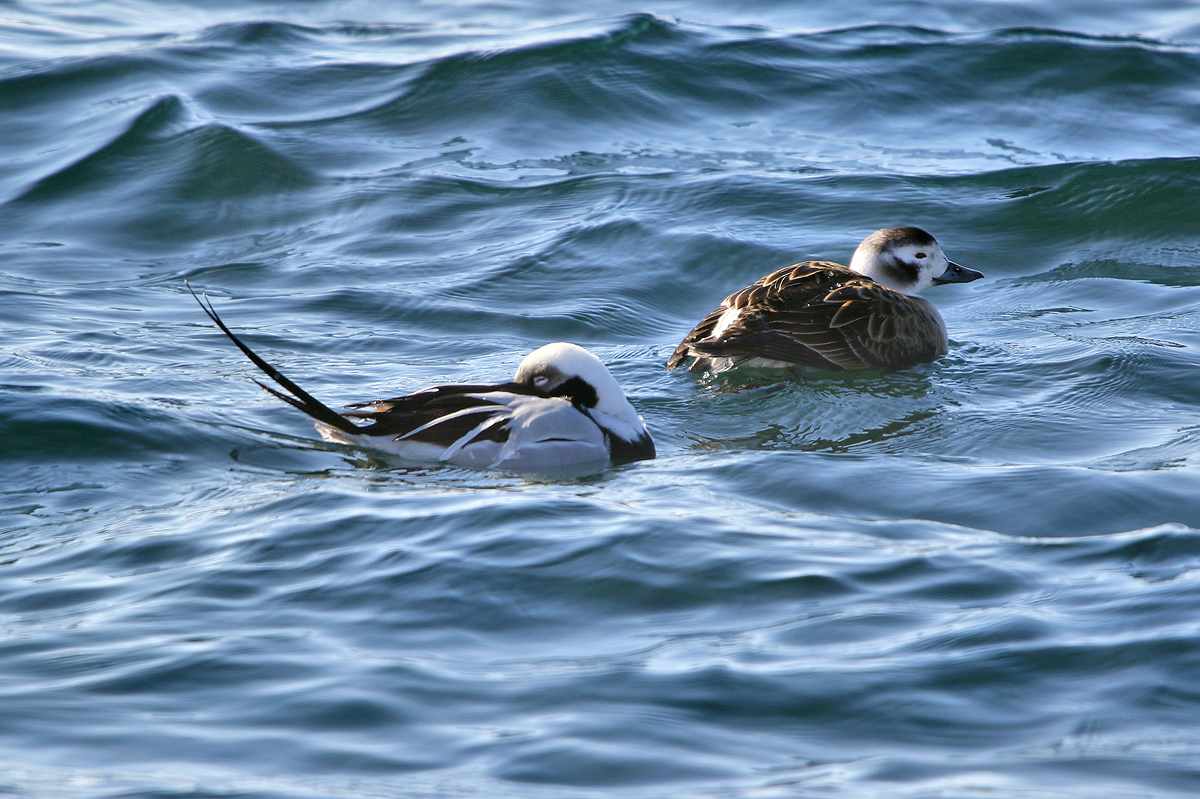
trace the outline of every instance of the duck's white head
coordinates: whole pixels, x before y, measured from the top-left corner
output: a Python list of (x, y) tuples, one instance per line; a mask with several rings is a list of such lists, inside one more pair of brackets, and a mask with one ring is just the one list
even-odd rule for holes
[(545, 345), (526, 356), (517, 369), (513, 382), (529, 386), (546, 395), (562, 397), (583, 408), (599, 411), (623, 422), (642, 424), (636, 412), (626, 398), (620, 385), (599, 358), (584, 348), (570, 343), (558, 342)]
[(951, 262), (944, 254), (936, 239), (924, 230), (914, 227), (899, 227), (878, 230), (864, 239), (854, 253), (849, 268), (882, 284), (908, 295), (915, 295), (932, 285), (969, 282), (983, 277), (982, 273)]

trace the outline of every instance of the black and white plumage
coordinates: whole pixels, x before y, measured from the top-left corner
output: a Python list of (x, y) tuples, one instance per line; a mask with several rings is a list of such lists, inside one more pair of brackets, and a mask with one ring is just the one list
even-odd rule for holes
[(226, 326), (211, 305), (195, 297), (211, 320), (265, 373), (288, 393), (255, 381), (268, 392), (312, 417), (322, 438), (396, 454), (409, 461), (521, 472), (587, 471), (609, 464), (655, 458), (655, 446), (643, 421), (625, 397), (621, 387), (602, 362), (586, 349), (570, 343), (549, 343), (525, 357), (511, 382), (488, 384), (460, 384), (433, 386), (408, 395), (350, 405), (351, 410), (340, 414), (318, 401), (257, 355)]
[(949, 262), (935, 238), (917, 227), (880, 229), (866, 238), (856, 250), (849, 267), (826, 261), (807, 261), (775, 271), (729, 296), (687, 335), (669, 359), (667, 369), (674, 369), (692, 356), (692, 371), (717, 370), (743, 364), (770, 367), (806, 366), (834, 370), (855, 371), (875, 368), (900, 369), (939, 358), (948, 351), (947, 332), (942, 318), (933, 305), (916, 294), (932, 285), (969, 282), (983, 277), (982, 273)]

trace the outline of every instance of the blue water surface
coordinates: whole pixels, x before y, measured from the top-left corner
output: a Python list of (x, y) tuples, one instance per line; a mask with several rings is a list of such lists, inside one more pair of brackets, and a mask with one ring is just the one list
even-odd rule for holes
[[(338, 797), (1067, 799), (1196, 796), (1200, 782), (1200, 7), (1181, 0), (711, 2), (372, 1), (9, 0), (0, 4), (0, 452), (0, 795), (18, 797)], [(197, 308), (183, 281), (205, 290), (229, 324), (294, 380), (334, 407), (445, 382), (506, 380), (525, 353), (551, 340), (582, 343), (607, 362), (654, 433), (660, 457), (575, 480), (414, 466), (319, 440), (309, 421), (250, 382), (256, 371)], [(811, 257), (844, 261), (869, 231), (918, 224), (986, 280), (929, 291), (950, 328), (951, 353), (935, 363), (894, 374), (744, 371), (710, 377), (662, 368), (677, 341), (727, 294), (776, 268)]]

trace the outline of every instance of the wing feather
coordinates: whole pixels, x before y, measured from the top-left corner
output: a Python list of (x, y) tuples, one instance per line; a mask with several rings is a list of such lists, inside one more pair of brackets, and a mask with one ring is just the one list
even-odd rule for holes
[(447, 448), (439, 458), (439, 461), (448, 461), (464, 447), (476, 440), (479, 436), (490, 428), (502, 423), (507, 423), (511, 418), (511, 413), (496, 413), (478, 424), (470, 431), (462, 436)]
[[(806, 262), (779, 270), (732, 294), (685, 337), (667, 364), (673, 369), (689, 357), (765, 358), (821, 368), (853, 371), (874, 368), (903, 368), (934, 359), (946, 352), (945, 328), (935, 308), (922, 298), (906, 295), (830, 262)], [(731, 307), (743, 312), (717, 336), (712, 335), (719, 317)]]
[(709, 337), (715, 328), (719, 319), (729, 307), (727, 299), (725, 304), (708, 314), (684, 339), (669, 358), (666, 368), (672, 370), (678, 367), (690, 354), (690, 344)]
[(483, 405), (464, 408), (439, 416), (407, 431), (395, 436), (394, 440), (399, 441), (415, 437), (439, 425), (447, 424), (468, 416), (485, 413), (503, 416), (507, 415), (507, 410), (504, 406), (492, 404)]

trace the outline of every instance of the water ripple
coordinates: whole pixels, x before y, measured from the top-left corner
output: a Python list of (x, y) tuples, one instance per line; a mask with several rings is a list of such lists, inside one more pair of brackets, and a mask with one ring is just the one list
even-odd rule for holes
[[(1190, 796), (1196, 783), (1198, 457), (1196, 177), (1196, 27), (1178, 4), (882, 3), (796, 10), (671, 0), (654, 16), (603, 3), (585, 14), (537, 3), (392, 6), (277, 3), (228, 7), (92, 0), (67, 8), (12, 2), (0, 62), (2, 192), (0, 414), (6, 481), (0, 493), (0, 791), (18, 796), (515, 797), (688, 796), (1023, 797)], [(206, 290), (229, 323), (290, 376), (332, 405), (451, 381), (504, 380), (531, 348), (560, 338), (584, 343), (608, 363), (652, 429), (661, 457), (572, 481), (400, 464), (381, 455), (321, 441), (308, 421), (252, 384), (255, 371), (198, 310), (182, 279)], [(987, 280), (929, 291), (951, 331), (949, 355), (899, 374), (743, 371), (714, 377), (664, 371), (667, 353), (726, 294), (785, 264), (815, 257), (845, 262), (867, 232), (894, 223), (920, 224)]]

